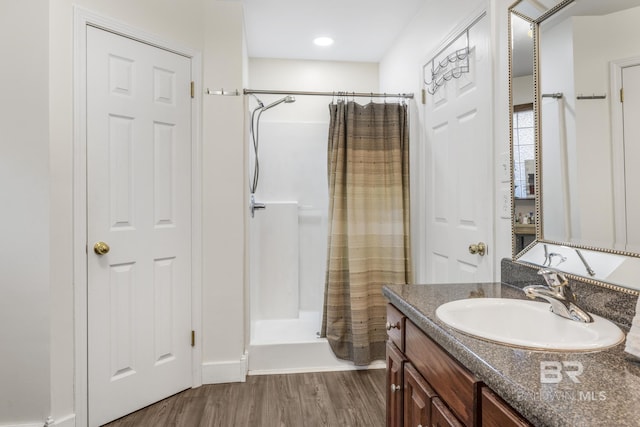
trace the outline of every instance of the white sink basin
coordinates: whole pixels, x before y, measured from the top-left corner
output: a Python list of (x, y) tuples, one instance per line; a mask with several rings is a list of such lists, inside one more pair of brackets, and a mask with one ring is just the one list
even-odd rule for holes
[(625, 335), (615, 324), (601, 317), (592, 314), (594, 323), (583, 323), (563, 318), (549, 311), (549, 303), (524, 300), (493, 298), (476, 298), (453, 301), (439, 306), (436, 311), (437, 317), (446, 324), (464, 333), (483, 339), (516, 347), (549, 351), (591, 351), (600, 350), (617, 345), (624, 340)]

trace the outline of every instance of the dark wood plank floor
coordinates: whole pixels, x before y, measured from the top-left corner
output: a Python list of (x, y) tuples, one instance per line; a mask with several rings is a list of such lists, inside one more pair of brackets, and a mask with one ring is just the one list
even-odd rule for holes
[(246, 383), (207, 385), (185, 391), (125, 417), (108, 424), (107, 427), (144, 427), (149, 426), (200, 427), (313, 427), (317, 426), (348, 427), (364, 426), (376, 427), (385, 425), (385, 369), (281, 375), (249, 376)]

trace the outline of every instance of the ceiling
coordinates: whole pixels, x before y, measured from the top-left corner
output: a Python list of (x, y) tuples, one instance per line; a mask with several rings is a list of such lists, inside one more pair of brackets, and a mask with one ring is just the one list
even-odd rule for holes
[[(248, 53), (250, 57), (371, 62), (379, 62), (405, 27), (428, 0), (237, 0), (243, 2), (244, 10)], [(330, 47), (318, 47), (313, 44), (313, 39), (319, 36), (331, 36), (336, 42)]]

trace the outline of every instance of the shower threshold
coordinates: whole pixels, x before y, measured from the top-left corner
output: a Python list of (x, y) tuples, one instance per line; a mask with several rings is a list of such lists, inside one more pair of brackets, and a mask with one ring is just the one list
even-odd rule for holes
[(327, 340), (318, 336), (321, 323), (321, 312), (301, 311), (299, 317), (295, 319), (284, 319), (255, 321), (252, 325), (251, 338), (249, 349), (249, 375), (254, 375), (351, 370), (385, 368), (385, 361), (380, 361), (364, 367), (357, 367), (351, 362), (336, 358), (331, 349)]

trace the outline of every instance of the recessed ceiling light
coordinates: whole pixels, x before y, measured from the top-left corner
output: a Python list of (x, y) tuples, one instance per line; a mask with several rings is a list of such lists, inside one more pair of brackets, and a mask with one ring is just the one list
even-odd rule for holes
[(322, 36), (324, 37), (318, 37), (313, 40), (314, 44), (318, 46), (329, 46), (333, 44), (334, 42), (335, 41), (331, 38)]

